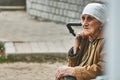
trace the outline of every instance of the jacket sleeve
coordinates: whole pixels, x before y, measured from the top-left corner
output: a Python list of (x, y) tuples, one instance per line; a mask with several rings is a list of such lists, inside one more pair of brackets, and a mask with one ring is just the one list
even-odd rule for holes
[(87, 39), (81, 40), (83, 39), (79, 39), (79, 37), (76, 38), (77, 40), (78, 38), (81, 44), (81, 48), (78, 48), (75, 54), (74, 55), (73, 46), (68, 52), (68, 66), (73, 67), (78, 66), (81, 62), (82, 57), (84, 52), (83, 52), (87, 43), (89, 42), (87, 42), (88, 40)]
[(79, 47), (74, 55), (73, 47), (69, 50), (68, 55), (68, 66), (72, 66), (71, 67), (77, 66), (79, 57), (80, 50)]
[(77, 66), (75, 68), (75, 76), (77, 79), (78, 80), (89, 80), (94, 78), (102, 74), (103, 70), (103, 62), (104, 64), (103, 57), (103, 53), (105, 52), (101, 52), (100, 55), (98, 63), (94, 64), (90, 65), (92, 66), (87, 66), (87, 65), (83, 67)]

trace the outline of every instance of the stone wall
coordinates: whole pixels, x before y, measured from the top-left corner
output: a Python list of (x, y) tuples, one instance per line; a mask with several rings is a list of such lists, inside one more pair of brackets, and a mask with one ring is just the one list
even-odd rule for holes
[(50, 20), (58, 22), (66, 23), (69, 22), (79, 22), (80, 20), (80, 15), (83, 9), (86, 4), (92, 1), (96, 1), (94, 0), (27, 0), (27, 13), (34, 17), (39, 18)]

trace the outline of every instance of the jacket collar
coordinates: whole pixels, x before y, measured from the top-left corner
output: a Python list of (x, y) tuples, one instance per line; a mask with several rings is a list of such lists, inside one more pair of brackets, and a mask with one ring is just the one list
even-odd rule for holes
[(97, 35), (99, 36), (92, 38), (90, 37), (88, 38), (91, 43), (95, 43), (97, 40), (104, 39), (103, 34), (101, 33), (99, 34)]

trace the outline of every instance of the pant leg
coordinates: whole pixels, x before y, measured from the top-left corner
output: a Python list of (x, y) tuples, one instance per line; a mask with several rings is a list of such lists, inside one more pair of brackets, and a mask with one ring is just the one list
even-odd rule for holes
[(70, 76), (65, 76), (67, 77), (63, 77), (59, 80), (78, 80), (74, 77)]

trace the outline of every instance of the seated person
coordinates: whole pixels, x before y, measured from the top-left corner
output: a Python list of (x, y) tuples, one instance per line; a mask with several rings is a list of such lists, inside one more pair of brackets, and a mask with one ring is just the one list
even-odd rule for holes
[(103, 47), (104, 43), (103, 30), (104, 25), (106, 22), (105, 9), (105, 5), (100, 3), (89, 3), (84, 9), (81, 16), (82, 25), (83, 31), (76, 35), (75, 41), (73, 47), (69, 50), (68, 57), (68, 65), (70, 66), (62, 67), (58, 68), (58, 69), (55, 76), (56, 78), (56, 80), (88, 80), (93, 79), (98, 76), (102, 75), (104, 70), (103, 64), (104, 64), (103, 58), (104, 54)]

